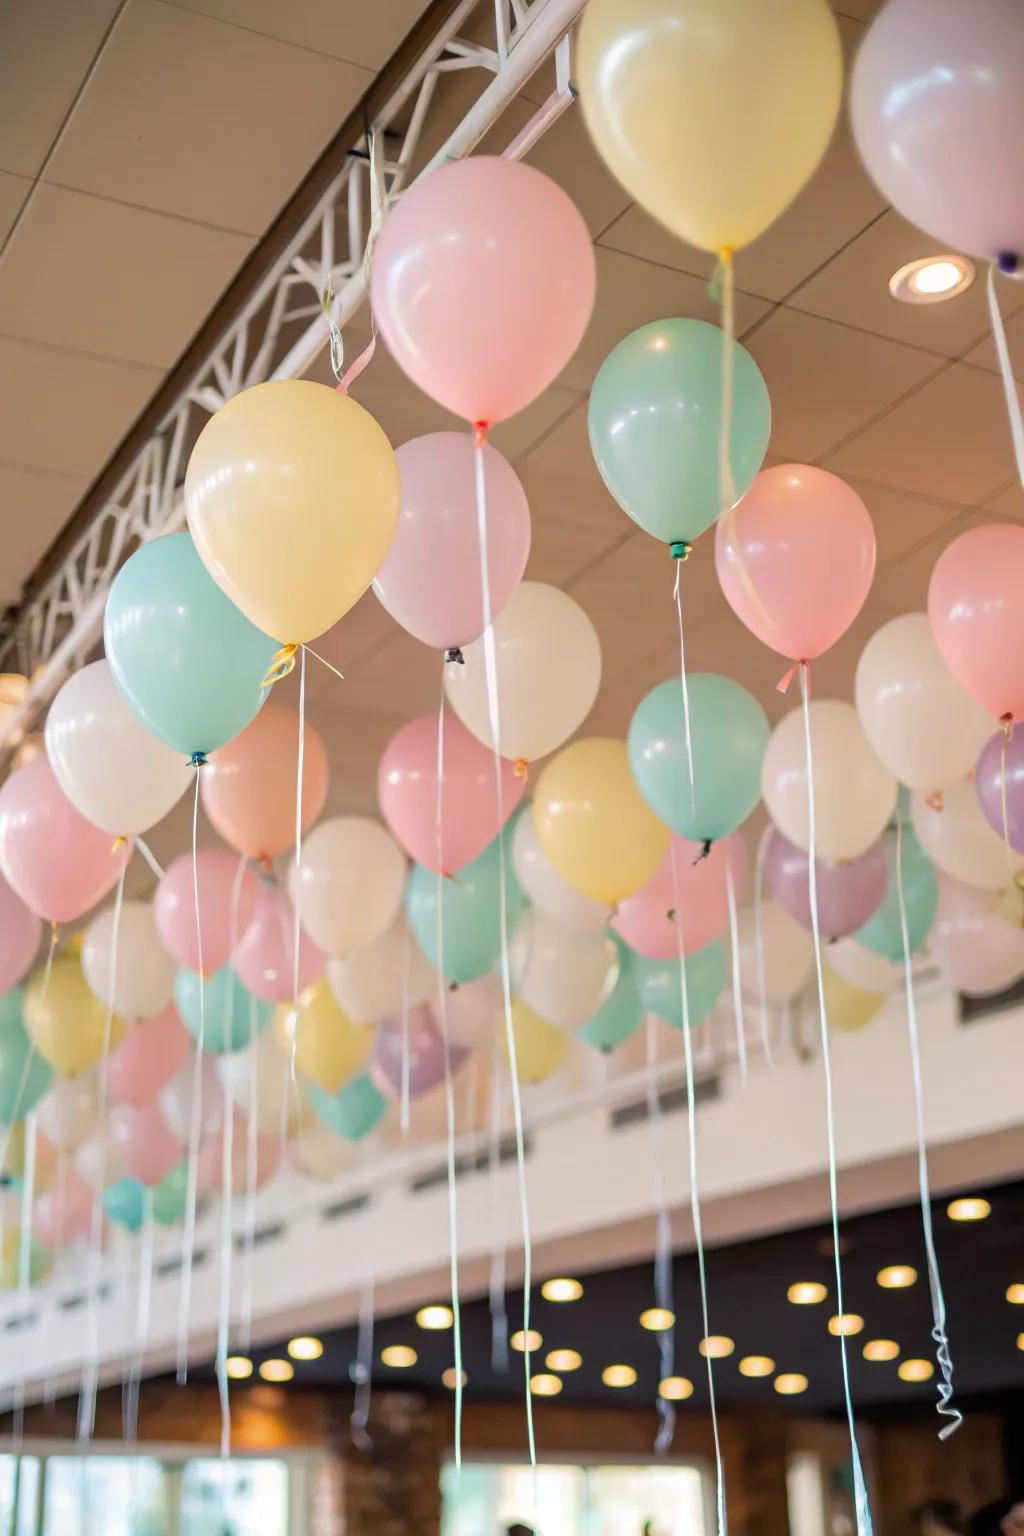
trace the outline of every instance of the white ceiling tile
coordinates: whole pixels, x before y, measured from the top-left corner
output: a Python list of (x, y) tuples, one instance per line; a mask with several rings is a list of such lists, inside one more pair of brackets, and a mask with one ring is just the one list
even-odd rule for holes
[[(1007, 342), (1015, 377), (1020, 381), (1024, 381), (1024, 307), (1020, 307), (1024, 286), (1020, 283), (1001, 279), (998, 284), (998, 295), (1003, 315)], [(1001, 371), (992, 335), (989, 333), (963, 356), (963, 361), (996, 372)]]
[[(253, 245), (248, 238), (163, 215), (39, 183), (0, 262), (0, 332), (118, 358), (167, 366), (174, 362)], [(54, 303), (54, 297), (67, 282), (69, 251), (75, 252), (75, 303)]]
[(542, 136), (526, 158), (528, 162), (550, 176), (568, 192), (595, 237), (607, 228), (630, 204), (629, 194), (605, 167), (592, 144), (579, 105), (574, 105)]
[(3, 560), (0, 566), (0, 604), (12, 603), (19, 595), (24, 583), (70, 515), (88, 483), (87, 477), (32, 470), (0, 462), (0, 525), (3, 529)]
[(566, 586), (587, 567), (604, 557), (614, 545), (628, 536), (625, 529), (614, 531), (582, 528), (579, 523), (562, 521), (548, 516), (538, 516), (536, 510), (531, 509), (532, 533), (530, 556), (525, 574), (527, 579), (545, 582), (560, 587)]
[(49, 181), (247, 233), (261, 234), (360, 96), (370, 77), (361, 67), (285, 44), (156, 0), (130, 0), (46, 170)]
[(32, 182), (29, 178), (0, 171), (0, 247), (7, 238), (31, 190)]
[(952, 526), (963, 514), (962, 508), (947, 502), (936, 501), (848, 477), (851, 486), (861, 496), (871, 515), (875, 531), (877, 547), (877, 576), (871, 595), (877, 595), (876, 590), (885, 572), (908, 552)]
[(891, 559), (878, 571), (871, 595), (871, 606), (887, 616), (908, 611), (926, 609), (928, 588), (932, 571), (939, 556), (951, 541), (968, 527), (984, 519), (975, 512), (964, 512), (938, 527), (933, 533), (902, 556)]
[(111, 22), (117, 14), (121, 0), (28, 0), (7, 0), (2, 9), (0, 60), (0, 168), (34, 177), (40, 169)]
[(285, 6), (278, 0), (166, 0), (187, 9), (284, 41), (377, 70), (388, 60), (423, 11), (423, 0), (374, 0), (371, 5), (362, 0), (289, 0)]

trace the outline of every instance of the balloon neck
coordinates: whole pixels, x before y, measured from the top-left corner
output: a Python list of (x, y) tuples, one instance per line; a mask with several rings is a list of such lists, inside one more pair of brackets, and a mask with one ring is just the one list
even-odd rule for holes
[(683, 562), (689, 559), (692, 550), (692, 546), (688, 541), (682, 540), (675, 540), (670, 543), (670, 555), (675, 560)]
[(209, 761), (207, 755), (204, 751), (194, 751), (191, 755), (189, 761), (190, 766), (197, 768), (207, 765)]
[(111, 854), (116, 855), (120, 850), (126, 846), (127, 838), (123, 835), (117, 835), (113, 841), (111, 849)]
[(525, 782), (528, 779), (529, 767), (528, 761), (521, 757), (516, 759), (513, 765), (513, 772), (515, 776)]
[(1013, 714), (1008, 712), (1002, 715), (999, 720), (1005, 742), (1008, 743), (1012, 740), (1014, 725)]
[(996, 263), (999, 271), (1003, 274), (1009, 276), (1016, 275), (1020, 269), (1021, 263), (1020, 257), (1017, 253), (1009, 251), (1002, 251), (997, 254)]
[(455, 663), (461, 665), (465, 665), (465, 658), (462, 649), (457, 646), (446, 649), (445, 655), (445, 663)]
[(295, 666), (296, 656), (299, 648), (297, 644), (290, 643), (282, 646), (274, 653), (261, 683), (261, 688), (268, 688), (282, 680), (292, 672)]
[(481, 448), (487, 443), (490, 426), (489, 423), (483, 420), (478, 420), (473, 425), (475, 447)]
[(273, 862), (269, 854), (262, 854), (259, 859), (259, 867), (263, 875), (269, 876), (273, 874)]
[(700, 852), (693, 862), (694, 866), (707, 859), (710, 855), (713, 842), (712, 838), (705, 838), (702, 843)]
[(936, 790), (927, 796), (925, 803), (928, 808), (936, 812), (942, 812), (944, 809), (944, 795), (942, 790)]

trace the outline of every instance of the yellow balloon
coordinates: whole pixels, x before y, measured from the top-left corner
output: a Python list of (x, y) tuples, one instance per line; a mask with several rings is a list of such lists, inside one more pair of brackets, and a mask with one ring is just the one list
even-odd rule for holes
[(842, 58), (837, 23), (824, 0), (589, 0), (579, 31), (575, 68), (585, 118), (599, 153), (620, 182), (643, 207), (687, 243), (716, 252), (739, 249), (763, 233), (805, 185), (828, 145), (842, 100)]
[(373, 1033), (371, 1028), (353, 1023), (338, 1005), (324, 977), (303, 993), (297, 1004), (282, 1005), (277, 1011), (275, 1026), (281, 1046), (289, 1055), (294, 1046), (296, 1065), (299, 1072), (329, 1093), (334, 1094), (362, 1067), (372, 1047)]
[[(569, 1050), (569, 1033), (547, 1021), (520, 1000), (512, 1004), (512, 1025), (516, 1051), (517, 1078), (524, 1085), (537, 1084), (549, 1077), (563, 1065)], [(505, 1061), (509, 1062), (507, 1036), (501, 1032), (501, 1046)]]
[[(0, 1290), (14, 1290), (19, 1286), (21, 1271), (21, 1228), (10, 1228), (4, 1232), (0, 1249)], [(34, 1285), (43, 1279), (52, 1267), (52, 1257), (33, 1236), (30, 1241), (29, 1280)]]
[(640, 888), (653, 876), (669, 847), (670, 831), (649, 808), (632, 777), (625, 742), (608, 738), (590, 738), (574, 742), (559, 753), (540, 774), (533, 802), (534, 823), (544, 855), (574, 888), (595, 901), (611, 906)]
[[(64, 953), (53, 958), (49, 978), (43, 968), (32, 977), (25, 991), (24, 1016), (26, 1028), (38, 1051), (56, 1072), (71, 1076), (87, 1071), (101, 1061), (107, 1036), (108, 1009), (87, 986), (77, 954)], [(111, 1049), (120, 1041), (128, 1026), (118, 1015), (110, 1015), (109, 1042)]]
[(853, 985), (826, 966), (824, 970), (826, 1011), (830, 1028), (844, 1032), (855, 1032), (864, 1028), (876, 1017), (886, 1000), (886, 994), (866, 991)]
[(256, 626), (284, 644), (298, 644), (318, 636), (340, 619), (366, 590), (384, 560), (395, 533), (400, 492), (398, 468), (390, 442), (373, 417), (353, 400), (311, 380), (274, 381), (246, 390), (226, 403), (206, 424), (192, 452), (185, 483), (188, 525), (203, 561), (222, 589)]

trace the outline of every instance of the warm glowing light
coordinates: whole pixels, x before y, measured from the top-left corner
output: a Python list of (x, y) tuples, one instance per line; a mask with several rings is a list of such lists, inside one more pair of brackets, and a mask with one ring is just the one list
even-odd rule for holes
[(900, 1352), (900, 1347), (896, 1341), (885, 1339), (874, 1339), (866, 1342), (863, 1348), (863, 1355), (866, 1361), (877, 1363), (889, 1362), (897, 1358)]
[(934, 1366), (931, 1361), (924, 1359), (907, 1359), (898, 1366), (898, 1377), (907, 1382), (923, 1382), (929, 1380), (934, 1374)]
[(781, 1395), (798, 1395), (806, 1391), (808, 1386), (808, 1380), (805, 1375), (798, 1373), (785, 1373), (776, 1377), (773, 1384), (775, 1391)]
[(521, 1330), (514, 1332), (510, 1339), (510, 1344), (513, 1349), (524, 1354), (528, 1349), (531, 1354), (539, 1351), (543, 1344), (543, 1337), (538, 1331), (531, 1329), (528, 1333)]
[[(451, 1390), (455, 1389), (458, 1377), (454, 1367), (449, 1367), (442, 1374), (442, 1384), (447, 1388)], [(465, 1370), (460, 1373), (461, 1377), (461, 1386), (466, 1387), (468, 1380), (468, 1376)]]
[(289, 1361), (281, 1359), (271, 1359), (262, 1363), (259, 1368), (259, 1374), (264, 1381), (278, 1384), (290, 1381), (294, 1375), (294, 1368)]
[(407, 1345), (397, 1344), (384, 1347), (380, 1354), (381, 1363), (388, 1367), (398, 1369), (410, 1368), (417, 1363), (418, 1355), (415, 1349)]
[(422, 1307), (416, 1314), (415, 1320), (419, 1328), (430, 1331), (441, 1331), (449, 1329), (453, 1326), (454, 1317), (452, 1309), (446, 1305), (435, 1304)]
[(1024, 1333), (1017, 1335), (1016, 1344), (1017, 1349), (1024, 1351)]
[(235, 1380), (242, 1380), (250, 1378), (253, 1374), (254, 1368), (252, 1360), (243, 1356), (229, 1356), (226, 1361), (226, 1373), (229, 1378)]
[(605, 1368), (602, 1372), (602, 1381), (606, 1386), (614, 1388), (627, 1388), (635, 1384), (637, 1378), (637, 1374), (634, 1368), (626, 1364), (614, 1364)]
[(1006, 1301), (1012, 1305), (1024, 1305), (1024, 1283), (1013, 1283), (1007, 1289), (1005, 1296)]
[(863, 1331), (865, 1324), (863, 1317), (857, 1314), (848, 1313), (833, 1315), (828, 1322), (828, 1331), (835, 1337), (843, 1336), (848, 1337), (856, 1335)]
[(310, 1336), (300, 1336), (290, 1340), (287, 1346), (288, 1353), (293, 1360), (302, 1361), (312, 1361), (320, 1358), (324, 1352), (324, 1346), (320, 1339)]
[(541, 1295), (548, 1301), (559, 1303), (573, 1302), (581, 1298), (583, 1291), (582, 1283), (578, 1279), (567, 1277), (557, 1277), (545, 1281), (541, 1287)]
[(790, 1285), (787, 1291), (787, 1300), (794, 1305), (816, 1305), (821, 1303), (826, 1299), (828, 1292), (826, 1286), (820, 1282), (814, 1281), (801, 1281)]
[(978, 1197), (956, 1199), (947, 1206), (947, 1214), (950, 1219), (959, 1222), (967, 1222), (985, 1220), (991, 1213), (991, 1205), (986, 1199)]
[(889, 286), (891, 294), (900, 301), (912, 304), (930, 304), (954, 298), (967, 289), (975, 278), (975, 268), (970, 261), (960, 255), (944, 254), (943, 255), (920, 258), (901, 267), (890, 279)]
[(694, 1389), (693, 1384), (688, 1378), (676, 1376), (669, 1376), (661, 1380), (658, 1390), (660, 1397), (668, 1401), (682, 1401), (692, 1396)]
[(639, 1317), (640, 1325), (648, 1331), (656, 1332), (665, 1331), (673, 1327), (675, 1320), (675, 1315), (670, 1309), (659, 1307), (654, 1307), (646, 1310)]
[(545, 1363), (550, 1371), (562, 1373), (571, 1372), (580, 1368), (582, 1364), (582, 1357), (575, 1349), (561, 1348), (550, 1351), (546, 1356)]
[(735, 1351), (735, 1342), (727, 1336), (708, 1336), (700, 1341), (698, 1345), (699, 1352), (703, 1357), (713, 1359), (727, 1358)]
[(898, 1289), (907, 1288), (915, 1284), (917, 1280), (917, 1271), (910, 1265), (892, 1265), (880, 1270), (876, 1277), (877, 1282), (882, 1288), (891, 1289)]
[(533, 1395), (548, 1397), (556, 1396), (562, 1391), (563, 1383), (556, 1375), (548, 1374), (538, 1374), (531, 1377), (530, 1382), (530, 1390)]
[(772, 1375), (775, 1369), (775, 1362), (771, 1357), (755, 1355), (742, 1357), (737, 1368), (744, 1377), (761, 1378)]

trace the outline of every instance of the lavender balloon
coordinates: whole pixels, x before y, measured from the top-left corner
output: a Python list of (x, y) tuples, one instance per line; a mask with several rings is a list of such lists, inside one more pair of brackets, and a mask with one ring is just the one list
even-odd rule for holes
[[(816, 861), (819, 928), (823, 939), (834, 940), (854, 933), (872, 916), (885, 897), (889, 876), (887, 861), (881, 843), (876, 843), (856, 858), (845, 862)], [(812, 928), (809, 892), (809, 862), (807, 853), (791, 843), (776, 829), (772, 832), (765, 858), (765, 876), (771, 893), (778, 905), (806, 929)]]
[[(444, 1038), (433, 1008), (429, 1003), (422, 1003), (410, 1009), (407, 1022), (408, 1040), (408, 1084), (410, 1098), (418, 1098), (444, 1081)], [(401, 1095), (403, 1079), (404, 1031), (401, 1017), (383, 1019), (377, 1026), (370, 1064), (370, 1075), (379, 1089), (389, 1096), (397, 1098)], [(469, 1054), (468, 1048), (453, 1043), (450, 1047), (451, 1071), (457, 1071)]]
[(1006, 740), (1001, 729), (987, 742), (980, 755), (975, 772), (976, 791), (985, 818), (1001, 839), (1004, 835), (1003, 780), (1005, 771), (1006, 831), (1011, 847), (1017, 852), (1024, 852), (1024, 730), (1018, 729)]

